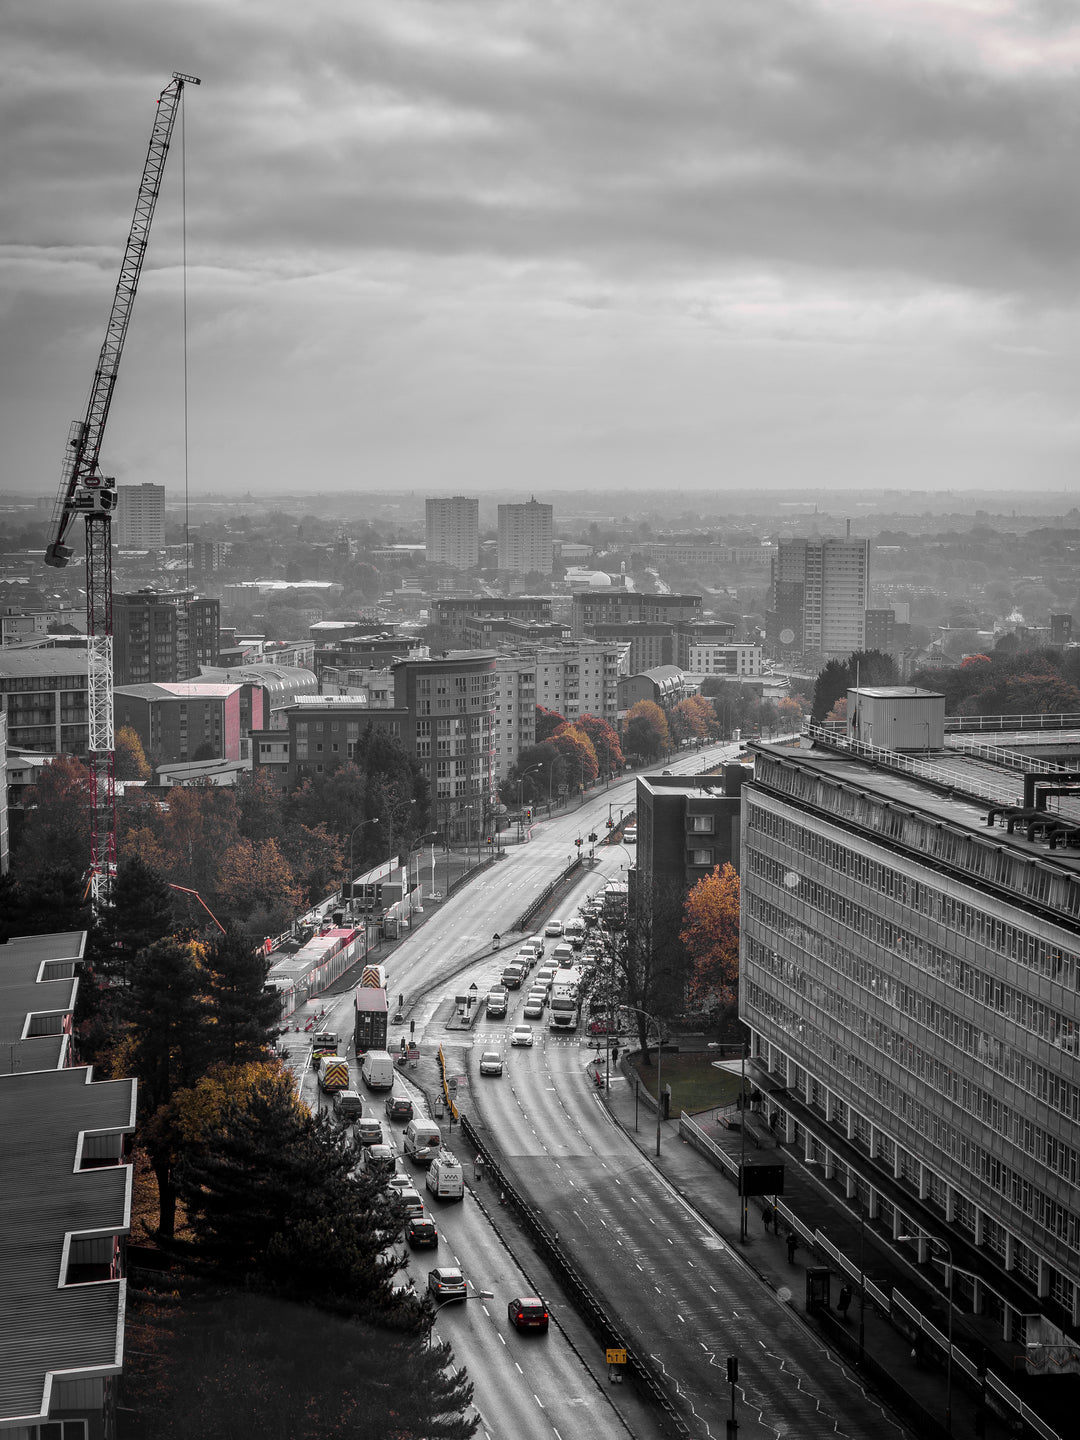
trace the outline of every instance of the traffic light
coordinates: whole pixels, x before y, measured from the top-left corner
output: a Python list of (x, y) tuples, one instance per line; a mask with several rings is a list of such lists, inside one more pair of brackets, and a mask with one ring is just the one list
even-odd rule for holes
[(581, 837), (577, 837), (574, 842), (575, 845), (579, 850), (582, 845), (583, 841)]
[(493, 837), (489, 835), (486, 839), (486, 844), (490, 847), (493, 843)]
[(605, 824), (607, 829), (612, 829), (614, 824), (613, 820), (610, 815), (606, 820)]
[(596, 832), (592, 832), (587, 836), (589, 842), (595, 844), (598, 838)]
[(729, 1356), (727, 1359), (727, 1382), (732, 1385), (738, 1384), (738, 1356)]
[(525, 811), (525, 819), (531, 821), (533, 813), (531, 808), (527, 808)]

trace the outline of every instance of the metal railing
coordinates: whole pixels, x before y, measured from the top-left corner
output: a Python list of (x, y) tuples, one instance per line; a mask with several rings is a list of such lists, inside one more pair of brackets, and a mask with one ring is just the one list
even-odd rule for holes
[(851, 738), (810, 721), (805, 732), (809, 737), (828, 747), (845, 752), (886, 769), (912, 776), (934, 785), (977, 799), (997, 804), (1016, 805), (1022, 803), (1022, 793), (1015, 788), (961, 773), (928, 759), (890, 750)]

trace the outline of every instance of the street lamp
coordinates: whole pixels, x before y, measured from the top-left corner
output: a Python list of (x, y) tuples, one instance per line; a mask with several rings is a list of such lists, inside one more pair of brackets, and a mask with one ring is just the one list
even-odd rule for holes
[(524, 779), (530, 774), (543, 769), (543, 762), (540, 762), (524, 770), (519, 776), (519, 840), (523, 834), (522, 806), (523, 808), (523, 787)]
[(639, 1007), (620, 1005), (619, 1010), (630, 1011), (643, 1015), (656, 1026), (657, 1034), (657, 1113), (656, 1136), (656, 1156), (661, 1157), (661, 1124), (663, 1109), (663, 1100), (661, 1086), (662, 1036), (660, 1022), (653, 1015)]
[[(741, 1198), (740, 1231), (740, 1239), (743, 1244), (747, 1241), (747, 1198), (745, 1192), (746, 1136), (746, 1109), (747, 1103), (745, 1069), (747, 1048), (745, 1041), (738, 1044), (719, 1045), (719, 1049), (738, 1050), (740, 1054), (740, 1158), (739, 1189)], [(724, 1062), (715, 1062), (719, 1068), (728, 1068)]]
[(945, 1286), (948, 1309), (947, 1340), (948, 1351), (947, 1366), (945, 1424), (945, 1432), (952, 1435), (952, 1406), (953, 1340), (953, 1318), (954, 1306), (952, 1292), (953, 1262), (952, 1249), (949, 1242), (936, 1236), (927, 1234), (923, 1236), (902, 1234), (895, 1237), (899, 1241), (913, 1241), (920, 1244), (924, 1241), (943, 1250), (946, 1256), (946, 1269)]
[(352, 898), (352, 886), (354, 881), (353, 858), (353, 841), (356, 834), (365, 826), (369, 824), (380, 824), (379, 817), (372, 817), (358, 823), (350, 832), (349, 839), (349, 873), (350, 901)]

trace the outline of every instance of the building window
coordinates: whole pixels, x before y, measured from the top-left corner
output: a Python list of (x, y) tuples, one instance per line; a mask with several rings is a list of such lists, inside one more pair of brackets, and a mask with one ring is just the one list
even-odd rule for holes
[(690, 862), (693, 867), (711, 867), (713, 864), (713, 850), (710, 848), (702, 848), (698, 849), (693, 849), (690, 853)]

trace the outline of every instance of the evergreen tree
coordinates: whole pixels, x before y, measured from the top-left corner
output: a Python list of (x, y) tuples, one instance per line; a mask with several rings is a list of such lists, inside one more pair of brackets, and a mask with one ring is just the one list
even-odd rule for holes
[(234, 1065), (263, 1058), (271, 1047), (281, 1015), (278, 993), (266, 986), (267, 965), (265, 959), (234, 925), (230, 924), (211, 946), (207, 960), (208, 975), (206, 996), (213, 1023), (209, 1033), (210, 1052), (214, 1060)]
[(0, 875), (0, 943), (17, 936), (82, 931), (94, 932), (94, 913), (80, 864), (45, 866), (32, 873)]
[(175, 1195), (172, 1178), (176, 1147), (171, 1101), (178, 1090), (193, 1083), (203, 1072), (207, 1056), (207, 1008), (203, 996), (205, 982), (200, 945), (166, 938), (140, 951), (130, 967), (128, 988), (123, 993), (122, 1014), (129, 1027), (131, 1042), (125, 1060), (139, 1081), (140, 1136), (153, 1167), (159, 1190), (159, 1230), (164, 1239), (172, 1236), (175, 1226)]
[(823, 722), (836, 703), (838, 699), (845, 697), (851, 682), (848, 668), (844, 661), (830, 660), (818, 674), (815, 684), (811, 720), (816, 724)]
[(176, 926), (173, 892), (161, 875), (138, 855), (120, 858), (111, 891), (109, 906), (103, 916), (103, 929), (108, 948), (102, 964), (105, 974), (125, 985), (130, 962), (138, 952), (173, 933)]

